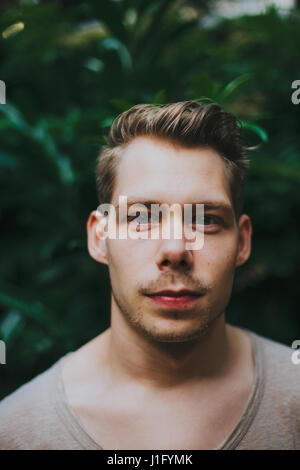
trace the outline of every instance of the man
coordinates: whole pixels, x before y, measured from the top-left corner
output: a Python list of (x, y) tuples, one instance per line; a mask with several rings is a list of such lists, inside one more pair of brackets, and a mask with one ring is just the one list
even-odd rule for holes
[[(0, 403), (0, 447), (14, 449), (300, 449), (300, 367), (291, 361), (292, 349), (248, 330), (225, 323), (225, 313), (231, 294), (236, 267), (243, 265), (250, 257), (252, 228), (249, 216), (242, 213), (243, 190), (248, 162), (236, 119), (232, 114), (224, 112), (218, 105), (187, 101), (160, 106), (138, 105), (123, 113), (113, 123), (107, 144), (100, 153), (96, 169), (99, 204), (108, 204), (112, 211), (93, 210), (87, 224), (89, 254), (98, 262), (108, 265), (111, 287), (111, 327), (78, 349), (64, 356), (49, 369), (18, 389)], [(185, 219), (172, 212), (170, 236), (162, 237), (163, 210), (157, 219), (151, 210), (154, 204), (188, 206), (195, 215), (195, 207), (203, 208), (202, 217), (190, 219), (195, 236), (202, 233), (205, 241), (196, 248), (187, 244), (188, 230), (180, 237), (175, 236), (175, 226), (188, 225)], [(126, 237), (114, 236), (114, 230), (106, 230), (115, 213), (114, 226)], [(121, 216), (121, 202), (125, 196), (127, 212)], [(130, 236), (129, 223), (133, 224), (130, 229), (138, 236)]]

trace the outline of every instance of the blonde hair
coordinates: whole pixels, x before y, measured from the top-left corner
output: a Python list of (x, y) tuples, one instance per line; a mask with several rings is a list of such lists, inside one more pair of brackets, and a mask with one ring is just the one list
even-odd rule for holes
[(249, 161), (246, 155), (246, 150), (252, 149), (244, 144), (238, 120), (233, 114), (226, 112), (218, 105), (214, 103), (207, 104), (197, 101), (184, 101), (164, 105), (142, 104), (136, 105), (119, 115), (113, 122), (106, 140), (107, 144), (102, 147), (96, 162), (96, 184), (99, 203), (110, 203), (113, 192), (116, 172), (124, 147), (137, 136), (155, 136), (176, 142), (186, 147), (206, 146), (215, 149), (224, 161), (229, 182), (236, 219), (241, 215), (244, 201), (244, 188)]

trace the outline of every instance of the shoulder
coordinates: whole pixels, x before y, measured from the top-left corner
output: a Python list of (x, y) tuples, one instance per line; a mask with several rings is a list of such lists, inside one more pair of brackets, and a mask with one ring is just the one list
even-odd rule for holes
[(280, 397), (281, 403), (288, 404), (297, 410), (297, 414), (300, 423), (300, 349), (292, 348), (292, 342), (290, 346), (253, 332), (250, 332), (255, 340), (260, 353), (258, 356), (263, 362), (264, 377), (269, 397), (274, 396), (275, 398)]
[[(285, 377), (295, 381), (295, 383), (300, 383), (300, 350), (291, 347), (293, 345), (287, 345), (249, 330), (248, 331), (254, 339), (257, 347), (260, 353), (259, 357), (264, 359), (265, 373), (270, 375), (274, 380), (281, 380)], [(298, 355), (298, 360), (295, 362), (295, 355)], [(300, 347), (300, 340), (299, 345)]]
[(31, 448), (36, 440), (41, 441), (43, 430), (48, 429), (55, 418), (55, 410), (53, 398), (55, 390), (57, 375), (60, 359), (49, 368), (21, 386), (12, 393), (4, 398), (0, 402), (0, 449), (27, 449)]
[[(300, 367), (295, 367), (300, 361), (300, 352), (297, 353), (297, 349), (293, 348), (292, 349), (292, 345), (287, 345), (257, 333), (250, 331), (264, 355), (265, 360), (268, 366), (277, 371), (281, 374), (291, 374), (297, 378), (300, 378)], [(295, 352), (299, 355), (299, 360), (295, 362)], [(300, 340), (299, 345), (300, 347)]]
[(262, 392), (258, 416), (255, 429), (257, 438), (263, 430), (262, 441), (266, 440), (271, 447), (275, 441), (276, 448), (300, 449), (300, 350), (292, 347), (294, 340), (292, 338), (290, 346), (266, 337), (248, 330), (254, 340), (256, 347), (257, 357), (261, 374)]

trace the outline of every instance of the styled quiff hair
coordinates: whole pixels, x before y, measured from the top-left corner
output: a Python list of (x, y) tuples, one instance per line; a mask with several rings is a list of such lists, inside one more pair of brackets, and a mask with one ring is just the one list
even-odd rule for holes
[(101, 150), (96, 162), (96, 185), (99, 204), (110, 203), (114, 189), (116, 170), (125, 146), (138, 136), (154, 136), (178, 143), (184, 147), (209, 147), (217, 151), (224, 162), (230, 186), (232, 199), (236, 220), (240, 217), (243, 208), (244, 196), (244, 188), (249, 161), (246, 156), (246, 151), (251, 148), (244, 145), (238, 119), (232, 114), (223, 110), (220, 106), (214, 103), (205, 104), (198, 101), (184, 101), (165, 105), (143, 104), (136, 105), (119, 115), (114, 121), (106, 138), (106, 145), (102, 146)]

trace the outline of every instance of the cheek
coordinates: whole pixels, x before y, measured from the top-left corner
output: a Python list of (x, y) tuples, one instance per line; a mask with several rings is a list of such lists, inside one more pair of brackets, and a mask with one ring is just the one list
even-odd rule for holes
[(153, 251), (150, 246), (141, 241), (129, 240), (107, 240), (107, 255), (109, 268), (111, 272), (119, 278), (122, 278), (122, 283), (142, 275), (142, 273), (146, 268), (149, 260), (153, 259)]
[(226, 239), (222, 238), (223, 239), (211, 239), (205, 240), (204, 247), (199, 253), (199, 257), (201, 258), (201, 262), (199, 260), (199, 265), (204, 262), (209, 270), (214, 278), (214, 279), (219, 278), (224, 280), (224, 276), (227, 274), (232, 274), (235, 269), (235, 262), (237, 251), (237, 246), (235, 241), (231, 238)]
[(110, 239), (106, 241), (107, 245), (107, 254), (109, 270), (115, 274), (119, 273), (120, 274), (129, 269), (132, 264), (132, 253), (128, 249), (127, 244), (127, 240), (114, 240)]

